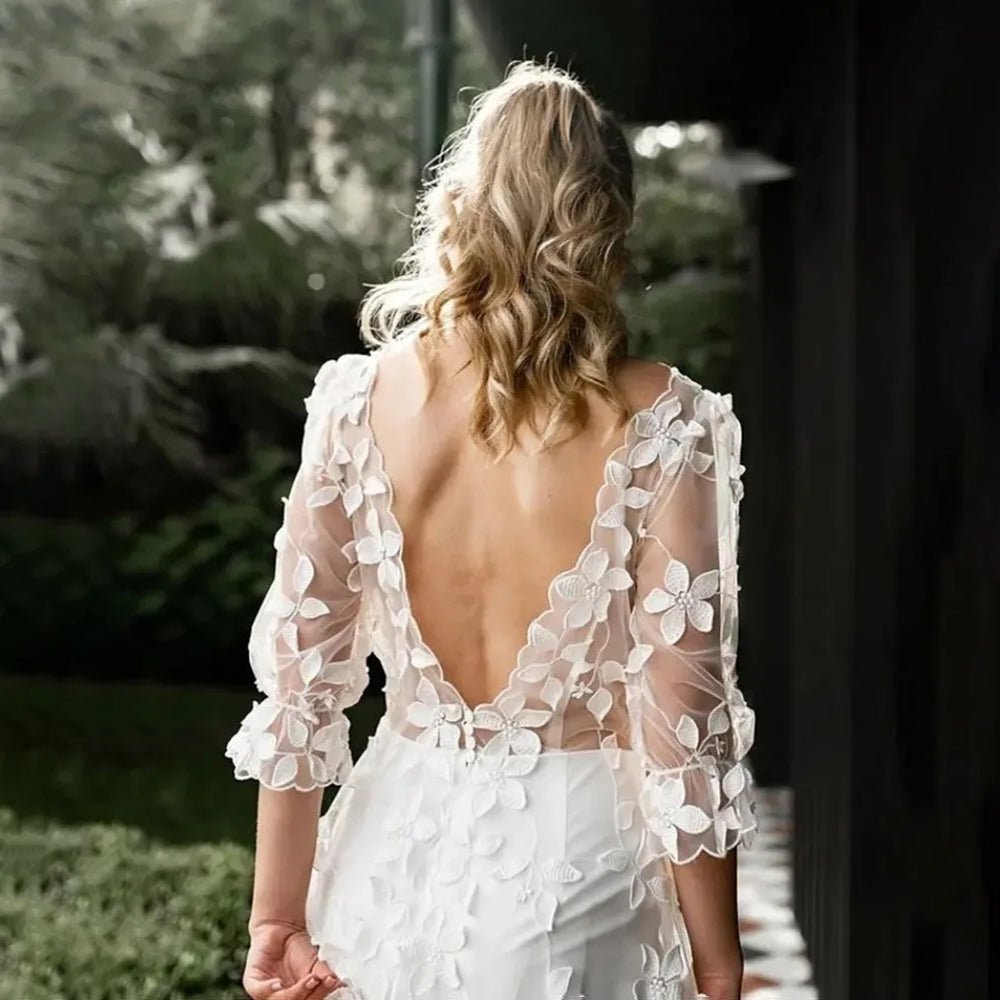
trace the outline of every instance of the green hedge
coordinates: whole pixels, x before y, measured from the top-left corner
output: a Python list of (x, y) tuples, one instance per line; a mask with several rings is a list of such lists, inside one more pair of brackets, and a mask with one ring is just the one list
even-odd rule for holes
[[(238, 985), (244, 964), (252, 872), (256, 782), (235, 780), (224, 745), (249, 706), (252, 690), (248, 681), (241, 692), (154, 684), (103, 684), (73, 680), (0, 677), (0, 1000), (227, 1000), (246, 997)], [(352, 754), (361, 755), (382, 711), (381, 699), (369, 696), (350, 711)], [(333, 786), (324, 795), (324, 810), (337, 792)]]
[(39, 820), (19, 821), (9, 809), (0, 808), (0, 997), (10, 1000), (236, 1000), (246, 996), (240, 986), (246, 946), (246, 919), (252, 871), (251, 851), (235, 844), (163, 846), (136, 829), (118, 825), (88, 825), (70, 828)]

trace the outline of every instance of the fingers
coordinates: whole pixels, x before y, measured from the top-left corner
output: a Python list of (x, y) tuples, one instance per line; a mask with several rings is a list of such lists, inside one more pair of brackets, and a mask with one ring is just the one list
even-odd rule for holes
[(306, 1000), (326, 1000), (334, 990), (344, 985), (342, 981), (324, 960), (319, 959), (318, 954), (309, 973), (318, 980), (318, 984), (314, 989), (313, 993), (307, 995)]
[(251, 1000), (324, 1000), (343, 983), (335, 975), (310, 972), (294, 983), (286, 988), (281, 988), (281, 981), (276, 979), (263, 980), (246, 977), (243, 984)]
[(247, 973), (243, 979), (243, 987), (249, 997), (253, 1000), (272, 1000), (281, 986), (281, 981), (277, 979), (261, 979)]
[(343, 981), (326, 963), (318, 961), (312, 968), (312, 974), (319, 981), (313, 992), (306, 995), (306, 1000), (325, 1000), (334, 990), (344, 985)]
[(317, 985), (305, 994), (303, 1000), (326, 1000), (335, 990), (343, 985), (342, 981), (334, 974), (330, 973), (324, 974), (314, 968), (312, 974), (307, 978), (307, 982), (314, 979)]

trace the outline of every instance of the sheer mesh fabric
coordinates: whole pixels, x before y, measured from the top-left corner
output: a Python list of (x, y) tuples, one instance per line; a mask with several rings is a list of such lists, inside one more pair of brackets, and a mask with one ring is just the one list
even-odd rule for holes
[(352, 764), (348, 742), (349, 721), (343, 712), (357, 702), (367, 685), (367, 637), (361, 623), (362, 589), (352, 525), (345, 506), (342, 469), (334, 459), (340, 434), (334, 414), (349, 416), (337, 407), (341, 387), (329, 376), (337, 369), (330, 365), (318, 376), (309, 397), (299, 465), (285, 502), (281, 524), (275, 536), (275, 573), (251, 627), (248, 651), (257, 689), (266, 697), (255, 703), (226, 747), (237, 778), (253, 778), (270, 788), (307, 790), (345, 781)]
[(238, 778), (253, 778), (272, 788), (309, 788), (347, 781), (351, 768), (345, 711), (358, 700), (367, 682), (366, 656), (373, 650), (386, 670), (386, 725), (417, 744), (455, 750), (467, 763), (575, 750), (606, 750), (610, 763), (619, 747), (640, 751), (642, 780), (620, 782), (622, 814), (641, 817), (646, 854), (681, 864), (704, 852), (721, 855), (752, 834), (756, 824), (747, 754), (753, 742), (753, 711), (746, 706), (736, 681), (738, 508), (741, 495), (740, 428), (728, 398), (712, 393), (672, 368), (669, 388), (631, 418), (605, 469), (588, 541), (574, 566), (552, 579), (547, 604), (529, 626), (505, 688), (488, 704), (466, 705), (424, 640), (410, 609), (402, 553), (404, 540), (392, 508), (392, 486), (368, 422), (369, 399), (378, 374), (378, 355), (346, 355), (321, 367), (307, 405), (301, 465), (292, 484), (278, 537), (275, 576), (251, 629), (249, 658), (263, 701), (256, 703), (226, 747)]

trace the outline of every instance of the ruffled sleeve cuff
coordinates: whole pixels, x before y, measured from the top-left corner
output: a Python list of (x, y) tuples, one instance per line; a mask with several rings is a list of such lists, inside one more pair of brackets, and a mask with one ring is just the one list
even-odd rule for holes
[(675, 864), (684, 864), (705, 853), (721, 858), (738, 845), (751, 846), (758, 824), (753, 776), (743, 760), (720, 764), (708, 758), (679, 768), (648, 770), (640, 796), (640, 806), (650, 829), (662, 847), (659, 853)]
[(350, 775), (353, 764), (348, 738), (350, 722), (341, 711), (318, 713), (312, 708), (280, 703), (276, 698), (269, 696), (260, 702), (255, 702), (226, 746), (225, 756), (233, 761), (234, 775), (238, 780), (255, 779), (263, 786), (276, 790), (295, 789), (305, 791), (334, 784), (343, 785)]

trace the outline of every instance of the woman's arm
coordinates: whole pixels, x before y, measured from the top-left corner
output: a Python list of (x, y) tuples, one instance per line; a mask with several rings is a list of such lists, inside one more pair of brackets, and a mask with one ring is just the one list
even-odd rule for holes
[[(671, 862), (677, 893), (691, 946), (697, 987), (714, 1000), (734, 1000), (739, 996), (742, 962), (737, 916), (736, 847), (756, 829), (751, 775), (743, 760), (753, 741), (753, 713), (746, 705), (736, 683), (737, 561), (740, 429), (726, 399), (703, 391), (692, 400), (678, 400), (657, 415), (676, 448), (650, 490), (638, 528), (635, 559), (636, 590), (630, 621), (632, 640), (630, 703), (635, 745), (641, 747), (646, 772), (639, 802), (654, 840), (655, 853)], [(641, 468), (647, 453), (637, 449), (636, 460)], [(647, 438), (660, 428), (649, 426)]]
[(257, 843), (252, 904), (248, 927), (250, 941), (243, 979), (244, 988), (253, 1000), (328, 1000), (343, 984), (333, 968), (321, 960), (306, 921), (306, 905), (323, 791), (319, 788), (305, 792), (294, 789), (278, 791), (262, 785), (259, 790), (257, 817)]
[(722, 858), (704, 854), (687, 864), (672, 866), (681, 909), (692, 947), (695, 976), (699, 989), (713, 1000), (738, 1000), (741, 994), (743, 969), (743, 956), (739, 936), (737, 904), (737, 853), (735, 848)]
[(344, 459), (360, 431), (344, 424), (345, 403), (365, 390), (364, 381), (338, 378), (339, 362), (328, 362), (317, 374), (313, 391), (307, 400), (300, 464), (292, 483), (275, 540), (275, 573), (251, 627), (248, 649), (256, 686), (265, 698), (255, 702), (226, 747), (237, 778), (259, 781), (254, 883), (248, 929), (252, 937), (243, 984), (254, 1000), (320, 1000), (336, 983), (318, 957), (306, 924), (306, 903), (315, 855), (323, 787), (345, 783), (352, 767), (347, 710), (357, 702), (366, 686), (369, 640), (362, 623), (362, 586), (346, 492), (361, 493), (355, 470)]
[(263, 922), (278, 922), (305, 929), (305, 904), (316, 843), (318, 823), (323, 793), (320, 787), (304, 793), (295, 789), (279, 791), (261, 785), (258, 796), (256, 844), (253, 891), (248, 929), (251, 934)]
[(362, 591), (352, 523), (343, 497), (358, 474), (339, 457), (354, 444), (349, 435), (360, 433), (340, 420), (346, 394), (364, 392), (364, 382), (351, 386), (336, 378), (339, 362), (329, 362), (317, 374), (313, 391), (307, 399), (300, 462), (289, 490), (275, 540), (274, 574), (251, 627), (248, 650), (256, 687), (265, 697), (255, 702), (228, 743), (225, 754), (232, 759), (236, 778), (259, 781), (255, 873), (250, 928), (269, 920), (304, 926), (306, 893), (314, 858), (323, 787), (345, 783), (353, 763), (348, 740), (349, 722), (345, 712), (358, 701), (368, 681), (366, 661), (369, 641), (361, 622)]

